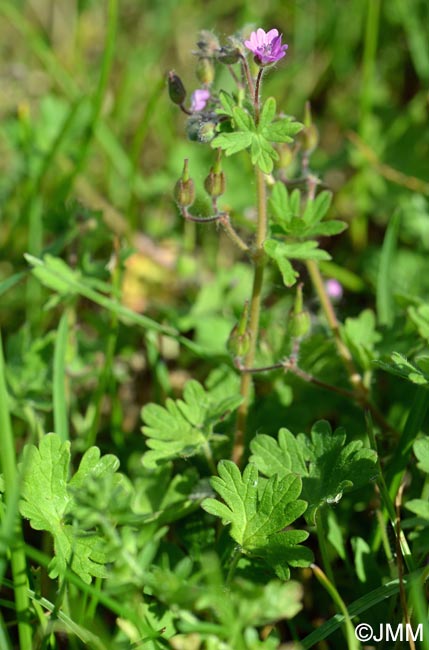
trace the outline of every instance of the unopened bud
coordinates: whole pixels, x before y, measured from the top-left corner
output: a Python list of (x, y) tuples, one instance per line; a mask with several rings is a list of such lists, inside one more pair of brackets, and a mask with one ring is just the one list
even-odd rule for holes
[(248, 315), (249, 309), (248, 302), (246, 302), (243, 309), (239, 322), (234, 326), (228, 338), (227, 347), (231, 355), (235, 357), (244, 357), (248, 352), (250, 345), (250, 333), (247, 328), (248, 324)]
[(193, 180), (189, 176), (188, 164), (188, 160), (185, 158), (182, 176), (177, 182), (174, 189), (174, 196), (179, 206), (180, 207), (184, 208), (188, 207), (192, 205), (195, 199), (195, 188)]
[(280, 143), (277, 149), (279, 156), (279, 160), (277, 164), (280, 169), (285, 169), (290, 166), (293, 160), (294, 156), (294, 151), (290, 144), (284, 143)]
[(206, 178), (204, 182), (204, 186), (208, 194), (213, 198), (217, 198), (222, 195), (225, 191), (225, 177), (224, 173), (221, 168), (221, 150), (218, 148), (216, 161), (214, 165), (210, 170), (209, 174)]
[(310, 102), (306, 102), (304, 120), (304, 129), (301, 131), (300, 136), (301, 141), (304, 152), (308, 153), (312, 153), (316, 148), (318, 144), (319, 140), (319, 133), (317, 128), (312, 121), (311, 110)]
[(208, 86), (212, 84), (214, 79), (215, 73), (214, 67), (212, 59), (205, 57), (200, 57), (197, 63), (196, 71), (196, 75), (198, 79), (203, 85)]
[(170, 98), (172, 102), (178, 105), (182, 105), (186, 97), (186, 91), (184, 86), (180, 78), (173, 70), (168, 73), (168, 90)]
[(215, 34), (207, 30), (203, 30), (199, 32), (197, 44), (199, 51), (194, 53), (196, 54), (210, 57), (214, 56), (216, 52), (220, 49), (219, 41)]
[(211, 121), (203, 121), (199, 129), (198, 136), (198, 141), (206, 143), (211, 141), (215, 137), (216, 133), (216, 124)]
[(238, 48), (232, 47), (228, 47), (224, 46), (226, 47), (222, 47), (217, 55), (217, 60), (222, 63), (228, 65), (232, 65), (238, 62), (240, 58), (240, 52)]
[(298, 284), (294, 307), (289, 319), (288, 326), (288, 333), (294, 338), (300, 338), (304, 336), (309, 332), (311, 325), (311, 318), (309, 312), (303, 308), (302, 284)]
[(197, 115), (193, 115), (189, 117), (186, 123), (186, 127), (185, 128), (188, 139), (194, 142), (199, 141), (199, 132), (202, 122), (201, 117)]

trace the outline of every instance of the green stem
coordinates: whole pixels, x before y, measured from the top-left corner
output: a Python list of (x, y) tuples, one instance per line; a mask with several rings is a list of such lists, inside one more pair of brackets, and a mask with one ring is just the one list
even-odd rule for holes
[(244, 71), (250, 93), (253, 98), (255, 91), (254, 83), (251, 75), (249, 66), (244, 56), (241, 57), (242, 67)]
[(371, 112), (373, 100), (374, 78), (377, 44), (378, 40), (380, 9), (381, 0), (368, 0), (367, 5), (367, 18), (365, 27), (364, 46), (362, 68), (362, 80), (360, 98), (360, 114), (359, 135), (365, 139), (365, 132), (367, 129), (367, 120)]
[(403, 558), (409, 572), (412, 572), (415, 568), (411, 552), (404, 534), (401, 529), (397, 530), (397, 515), (394, 504), (387, 488), (384, 477), (377, 449), (377, 445), (370, 416), (368, 414), (367, 419), (367, 429), (371, 447), (377, 454), (377, 470), (378, 468), (377, 484), (379, 488), (381, 497), (391, 522), (393, 529), (396, 533)]
[(231, 224), (230, 219), (228, 214), (226, 214), (218, 220), (223, 229), (225, 233), (234, 244), (243, 252), (247, 253), (249, 252), (249, 248), (242, 238), (238, 234)]
[(61, 318), (57, 330), (54, 351), (53, 376), (53, 400), (54, 422), (54, 430), (58, 435), (63, 443), (69, 439), (68, 413), (67, 390), (66, 361), (69, 329), (68, 324), (68, 312), (66, 308)]
[(326, 520), (324, 506), (322, 506), (317, 509), (316, 516), (316, 529), (319, 547), (324, 569), (332, 585), (335, 586), (335, 581), (328, 550), (327, 541)]
[[(23, 543), (21, 521), (16, 512), (14, 526), (13, 542), (10, 548), (11, 564), (14, 588), (20, 650), (32, 650), (32, 629), (29, 623), (28, 618), (30, 604), (28, 594), (27, 567)], [(0, 455), (5, 485), (6, 507), (17, 510), (18, 496), (18, 481), (14, 440), (9, 412), (9, 408), (5, 379), (5, 369), (1, 336), (0, 332), (0, 411), (1, 451)]]
[[(252, 291), (249, 313), (249, 350), (245, 359), (245, 367), (250, 368), (254, 366), (259, 330), (260, 311), (265, 261), (265, 254), (263, 246), (267, 235), (267, 205), (265, 177), (262, 171), (256, 166), (257, 210), (258, 217), (256, 237), (253, 256), (254, 264), (254, 271)], [(249, 408), (252, 379), (251, 373), (243, 373), (241, 377), (240, 393), (244, 399), (238, 410), (237, 415), (236, 430), (232, 458), (236, 464), (240, 466), (244, 450), (245, 432)]]
[(366, 396), (367, 390), (363, 383), (362, 377), (358, 372), (354, 364), (351, 354), (349, 350), (342, 340), (338, 321), (331, 301), (326, 290), (318, 265), (314, 260), (308, 260), (306, 265), (315, 290), (318, 295), (322, 308), (329, 326), (332, 332), (338, 352), (346, 368), (351, 383), (360, 396)]
[(337, 607), (344, 617), (345, 628), (348, 650), (359, 650), (360, 646), (356, 638), (353, 624), (352, 624), (350, 616), (346, 606), (339, 593), (332, 582), (328, 578), (324, 572), (316, 565), (312, 564), (311, 566), (316, 577), (320, 583), (326, 590), (329, 593)]
[(231, 560), (226, 580), (226, 587), (229, 588), (231, 584), (234, 575), (239, 561), (241, 557), (241, 549), (238, 545), (234, 549)]

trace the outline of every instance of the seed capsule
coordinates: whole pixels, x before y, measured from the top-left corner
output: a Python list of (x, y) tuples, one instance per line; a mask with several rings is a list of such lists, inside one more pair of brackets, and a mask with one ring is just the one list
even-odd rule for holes
[(173, 70), (168, 73), (168, 90), (170, 98), (172, 102), (178, 105), (182, 105), (186, 97), (186, 91), (184, 86), (180, 78)]
[(189, 176), (188, 165), (188, 161), (189, 160), (185, 159), (184, 164), (182, 175), (176, 183), (174, 190), (174, 196), (176, 200), (179, 207), (184, 208), (188, 207), (192, 205), (195, 199), (195, 190), (194, 181)]

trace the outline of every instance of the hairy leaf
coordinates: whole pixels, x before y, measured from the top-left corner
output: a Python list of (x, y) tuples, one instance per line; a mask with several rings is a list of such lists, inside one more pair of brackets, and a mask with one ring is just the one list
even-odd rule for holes
[(249, 147), (252, 142), (252, 135), (250, 132), (236, 131), (231, 133), (221, 133), (212, 140), (211, 145), (214, 148), (220, 148), (225, 151), (226, 156), (232, 155)]
[(252, 165), (258, 165), (262, 172), (269, 174), (273, 169), (274, 161), (278, 159), (278, 154), (266, 138), (258, 134), (254, 134), (252, 139), (251, 152)]
[(276, 112), (276, 101), (274, 97), (268, 97), (265, 102), (260, 113), (259, 125), (259, 129), (263, 129), (264, 127), (269, 125), (273, 120), (275, 116)]
[(227, 415), (238, 407), (242, 398), (238, 395), (223, 397), (205, 390), (199, 382), (192, 380), (187, 382), (184, 391), (183, 400), (177, 400), (167, 399), (165, 407), (152, 403), (145, 405), (142, 410), (142, 417), (146, 426), (142, 429), (147, 438), (147, 446), (151, 449), (144, 454), (143, 461), (147, 467), (156, 467), (157, 463), (179, 457), (188, 457), (201, 452), (206, 444), (220, 436), (213, 431), (214, 426)]
[(292, 118), (282, 118), (262, 128), (261, 131), (262, 135), (268, 140), (274, 142), (280, 142), (289, 143), (293, 142), (293, 137), (302, 130), (303, 126), (301, 123), (292, 121)]
[(211, 498), (205, 500), (202, 505), (206, 511), (221, 518), (224, 524), (231, 524), (230, 534), (245, 553), (263, 558), (276, 572), (279, 577), (287, 579), (290, 573), (288, 566), (305, 566), (311, 559), (311, 552), (299, 544), (309, 536), (307, 532), (299, 530), (283, 530), (304, 513), (307, 503), (297, 498), (301, 491), (301, 480), (297, 475), (289, 474), (281, 478), (275, 475), (267, 480), (259, 477), (256, 465), (250, 463), (245, 469), (242, 475), (236, 465), (230, 461), (222, 460), (218, 466), (219, 476), (211, 479), (212, 487), (224, 501), (224, 503)]
[(279, 242), (273, 239), (269, 239), (264, 242), (264, 248), (269, 257), (276, 262), (281, 273), (285, 286), (290, 287), (294, 285), (299, 274), (293, 267), (291, 263), (286, 256), (282, 255), (281, 251), (278, 247)]
[(302, 496), (310, 504), (305, 516), (309, 521), (313, 521), (318, 507), (324, 503), (337, 503), (345, 490), (360, 487), (376, 476), (376, 455), (374, 451), (363, 448), (361, 441), (354, 441), (346, 445), (346, 433), (341, 427), (333, 432), (328, 422), (320, 421), (313, 426), (310, 439), (304, 434), (294, 435), (286, 429), (279, 430), (278, 441), (263, 434), (257, 435), (251, 443), (252, 456), (251, 460), (259, 470), (269, 477), (277, 476), (281, 478), (290, 475), (293, 471), (302, 477)]
[(346, 344), (352, 352), (354, 356), (358, 361), (362, 368), (366, 370), (370, 368), (372, 362), (376, 356), (375, 349), (376, 344), (381, 340), (381, 334), (376, 331), (376, 319), (373, 311), (369, 309), (365, 309), (355, 318), (347, 318), (342, 329), (342, 336)]
[(391, 354), (391, 363), (376, 360), (373, 364), (391, 374), (396, 375), (418, 385), (429, 386), (429, 357), (419, 357), (415, 364), (411, 362), (404, 356), (396, 351)]
[(47, 531), (53, 536), (55, 557), (50, 566), (50, 577), (55, 577), (63, 573), (69, 565), (86, 583), (90, 582), (92, 576), (105, 577), (108, 558), (103, 550), (103, 538), (95, 532), (78, 533), (72, 524), (66, 522), (73, 517), (73, 512), (76, 505), (72, 492), (91, 477), (114, 475), (119, 466), (119, 460), (113, 455), (100, 456), (98, 447), (92, 447), (87, 450), (82, 459), (78, 470), (73, 478), (69, 481), (70, 457), (70, 442), (62, 442), (57, 434), (48, 434), (43, 437), (38, 447), (31, 445), (26, 446), (23, 466), (25, 470), (22, 487), (22, 499), (20, 503), (20, 513), (30, 520), (30, 524), (34, 529)]

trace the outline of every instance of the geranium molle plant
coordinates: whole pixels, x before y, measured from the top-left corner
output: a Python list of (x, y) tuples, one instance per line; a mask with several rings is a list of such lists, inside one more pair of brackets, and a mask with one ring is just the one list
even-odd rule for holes
[[(202, 86), (193, 91), (190, 110), (184, 107), (185, 88), (175, 73), (169, 73), (169, 89), (171, 98), (188, 116), (186, 131), (191, 140), (208, 144), (216, 151), (215, 162), (203, 184), (212, 204), (212, 215), (204, 216), (192, 213), (191, 193), (184, 190), (194, 185), (190, 176), (190, 164), (185, 160), (183, 175), (176, 186), (175, 198), (182, 216), (187, 220), (206, 224), (216, 222), (253, 266), (253, 288), (239, 326), (241, 340), (246, 340), (246, 345), (235, 345), (236, 329), (228, 346), (235, 366), (242, 373), (241, 384), (242, 403), (239, 407), (233, 449), (233, 460), (241, 463), (249, 408), (253, 373), (257, 370), (259, 329), (262, 290), (267, 263), (271, 261), (277, 266), (287, 290), (294, 286), (300, 274), (294, 260), (310, 263), (330, 259), (329, 254), (320, 248), (316, 237), (339, 233), (346, 225), (336, 221), (322, 222), (329, 208), (330, 193), (324, 190), (318, 194), (319, 180), (309, 167), (309, 160), (317, 142), (317, 131), (312, 122), (308, 105), (305, 110), (304, 124), (278, 110), (274, 97), (262, 98), (262, 80), (285, 55), (288, 47), (278, 30), (257, 28), (246, 38), (234, 34), (222, 45), (216, 36), (206, 31), (200, 33), (194, 53), (197, 58), (196, 75)], [(237, 229), (228, 211), (219, 205), (228, 180), (222, 169), (222, 156), (242, 155), (246, 152), (254, 168), (256, 194), (255, 199), (257, 218), (254, 232), (250, 236)], [(294, 316), (284, 320), (290, 323), (288, 360), (275, 360), (274, 366), (294, 372), (299, 355), (300, 342), (307, 334), (293, 326), (298, 319)], [(214, 86), (216, 66), (226, 66), (236, 89), (232, 92)], [(302, 193), (297, 187), (290, 196), (287, 188), (296, 182), (288, 176), (289, 168), (295, 168), (301, 176), (299, 182), (306, 190)], [(289, 157), (284, 155), (284, 147), (289, 148)], [(302, 302), (303, 289), (300, 284), (299, 293)], [(296, 142), (295, 137), (301, 130), (302, 134)]]
[[(273, 459), (281, 453), (269, 454), (275, 442), (267, 436), (252, 436), (252, 376), (257, 373), (281, 369), (305, 381), (342, 394), (371, 409), (367, 390), (350, 354), (340, 340), (332, 302), (332, 280), (326, 286), (318, 264), (330, 260), (330, 254), (319, 246), (319, 238), (337, 234), (346, 227), (343, 222), (327, 218), (332, 194), (321, 186), (321, 181), (309, 165), (319, 140), (308, 102), (303, 109), (303, 124), (278, 109), (275, 97), (263, 98), (263, 79), (285, 55), (288, 47), (278, 30), (257, 28), (246, 38), (234, 34), (223, 45), (209, 32), (202, 32), (197, 44), (197, 75), (200, 83), (204, 72), (204, 86), (192, 92), (191, 111), (183, 106), (183, 91), (176, 102), (188, 116), (187, 132), (190, 139), (207, 144), (215, 150), (214, 161), (204, 182), (204, 188), (210, 199), (211, 215), (200, 215), (193, 211), (195, 186), (190, 175), (190, 162), (185, 160), (182, 175), (176, 185), (175, 196), (179, 211), (185, 220), (220, 226), (236, 247), (238, 255), (245, 256), (253, 268), (252, 290), (225, 345), (240, 376), (240, 396), (231, 448), (231, 460), (221, 459), (211, 484), (223, 502), (210, 498), (203, 501), (203, 508), (230, 526), (230, 535), (237, 544), (232, 561), (232, 573), (241, 554), (262, 559), (283, 579), (289, 578), (290, 567), (304, 566), (311, 562), (311, 552), (300, 544), (307, 539), (307, 531), (288, 528), (290, 524), (310, 507), (312, 515), (307, 520), (315, 521), (320, 539), (325, 539), (323, 511), (328, 505), (341, 499), (343, 491), (358, 484), (357, 477), (364, 482), (374, 475), (375, 452), (360, 449), (361, 443), (345, 444), (346, 436), (342, 431), (332, 433), (328, 423), (316, 423), (313, 432), (314, 444), (323, 456), (334, 446), (332, 454), (341, 458), (341, 480), (331, 482), (326, 464), (320, 471), (320, 492), (315, 499), (298, 499), (311, 471), (316, 472), (317, 454), (306, 450), (305, 436), (298, 439), (303, 451), (299, 459), (294, 434), (278, 434), (283, 456), (277, 466)], [(329, 385), (301, 368), (301, 345), (312, 333), (312, 318), (305, 304), (306, 282), (312, 281), (333, 332), (352, 384), (351, 390)], [(254, 228), (248, 233), (235, 223), (234, 213), (220, 204), (228, 179), (222, 168), (222, 156), (248, 156), (253, 167), (255, 192), (254, 211), (256, 216)], [(268, 337), (264, 335), (264, 353), (260, 344), (260, 315), (262, 311), (266, 269), (271, 262), (281, 277), (291, 305), (290, 313), (284, 315), (284, 347), (266, 352)], [(216, 65), (226, 66), (234, 86), (234, 91), (214, 87)], [(204, 450), (212, 469), (217, 452), (209, 451), (210, 441)], [(248, 443), (254, 453), (242, 473), (240, 467), (248, 453)], [(182, 89), (174, 76), (170, 74), (169, 82)], [(314, 457), (314, 467), (307, 462)], [(357, 470), (359, 462), (365, 471)]]

